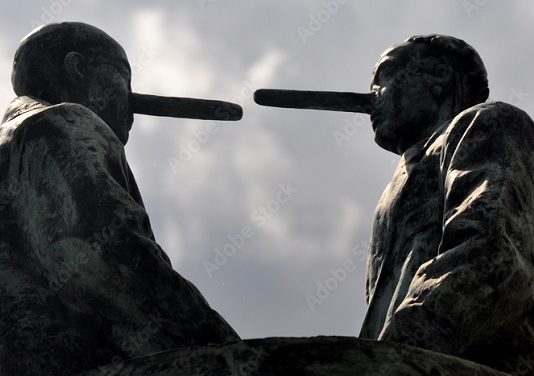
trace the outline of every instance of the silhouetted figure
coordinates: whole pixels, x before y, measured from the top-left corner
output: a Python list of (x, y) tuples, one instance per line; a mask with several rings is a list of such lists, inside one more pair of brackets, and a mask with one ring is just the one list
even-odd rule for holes
[(401, 156), (399, 164), (379, 203), (375, 214), (367, 274), (367, 300), (369, 308), (359, 337), (404, 343), (459, 356), (518, 374), (534, 374), (534, 141), (534, 124), (525, 112), (503, 102), (486, 102), (489, 92), (485, 67), (475, 50), (464, 42), (446, 35), (415, 36), (383, 53), (374, 72), (370, 94), (305, 92), (263, 90), (257, 92), (256, 99), (260, 104), (287, 107), (337, 110), (370, 113), (377, 144)]
[[(212, 310), (196, 288), (172, 269), (169, 258), (156, 242), (136, 182), (125, 157), (124, 148), (133, 120), (133, 112), (170, 116), (184, 116), (233, 120), (241, 117), (239, 106), (226, 103), (174, 98), (165, 98), (133, 94), (130, 87), (130, 68), (126, 54), (119, 44), (100, 29), (81, 23), (59, 23), (45, 26), (33, 32), (22, 41), (15, 58), (12, 82), (17, 98), (9, 107), (0, 128), (0, 205), (2, 212), (0, 229), (0, 375), (71, 375), (75, 372), (118, 360), (188, 345), (222, 343), (240, 338), (219, 314)], [(188, 105), (176, 109), (180, 103)]]
[(477, 53), (463, 41), (443, 36), (413, 37), (385, 52), (376, 67), (372, 84), (378, 98), (372, 120), (378, 145), (401, 155), (401, 160), (377, 207), (368, 263), (367, 295), (369, 307), (360, 337), (406, 343), (475, 360), (505, 370), (513, 371), (534, 353), (533, 318), (534, 264), (534, 124), (526, 113), (510, 105), (499, 102), (484, 102), (488, 95), (486, 71)]

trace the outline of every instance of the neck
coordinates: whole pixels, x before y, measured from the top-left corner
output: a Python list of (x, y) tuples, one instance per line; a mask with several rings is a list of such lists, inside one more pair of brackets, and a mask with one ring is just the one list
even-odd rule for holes
[(441, 128), (444, 123), (451, 120), (456, 114), (461, 112), (456, 110), (456, 106), (451, 98), (445, 102), (442, 103), (433, 119), (426, 119), (421, 127), (417, 127), (420, 131), (416, 134), (407, 134), (407, 137), (398, 144), (397, 151), (399, 155), (402, 155), (407, 149), (423, 140), (430, 138), (433, 134)]

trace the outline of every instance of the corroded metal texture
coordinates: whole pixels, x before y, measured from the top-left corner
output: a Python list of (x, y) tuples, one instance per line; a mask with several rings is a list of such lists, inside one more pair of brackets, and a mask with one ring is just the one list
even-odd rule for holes
[(110, 361), (186, 345), (220, 343), (238, 339), (237, 335), (222, 317), (212, 310), (196, 288), (172, 269), (168, 257), (156, 242), (136, 182), (125, 157), (123, 145), (109, 127), (91, 111), (78, 104), (66, 103), (52, 106), (27, 97), (20, 97), (12, 104), (0, 128), (0, 205), (2, 212), (0, 227), (0, 367), (2, 375), (69, 375)]
[(172, 350), (102, 367), (78, 376), (187, 376), (191, 375), (244, 376), (275, 376), (288, 375), (329, 376), (333, 375), (360, 376), (448, 376), (453, 375), (486, 376), (505, 376), (505, 374), (466, 360), (413, 347), (399, 344), (363, 340), (349, 337), (316, 337), (312, 338), (272, 338), (248, 340), (227, 345), (199, 346)]

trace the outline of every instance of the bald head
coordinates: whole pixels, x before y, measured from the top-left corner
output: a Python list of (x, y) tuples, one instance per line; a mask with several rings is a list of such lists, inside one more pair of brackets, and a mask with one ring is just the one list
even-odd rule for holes
[(13, 89), (18, 96), (32, 96), (53, 104), (68, 102), (81, 104), (94, 112), (107, 123), (121, 141), (125, 144), (133, 121), (133, 116), (130, 106), (131, 84), (131, 70), (124, 50), (115, 40), (101, 30), (88, 24), (73, 22), (65, 22), (46, 25), (35, 30), (22, 40), (14, 59), (12, 78)]
[(64, 66), (65, 58), (69, 52), (77, 52), (83, 55), (91, 64), (103, 62), (114, 64), (119, 63), (129, 66), (126, 54), (121, 46), (112, 38), (100, 29), (87, 24), (75, 22), (64, 22), (45, 25), (33, 31), (22, 40), (16, 53), (13, 65), (12, 83), (15, 93), (20, 96), (25, 95), (37, 97), (53, 103), (60, 102), (59, 93), (62, 86), (66, 85)]

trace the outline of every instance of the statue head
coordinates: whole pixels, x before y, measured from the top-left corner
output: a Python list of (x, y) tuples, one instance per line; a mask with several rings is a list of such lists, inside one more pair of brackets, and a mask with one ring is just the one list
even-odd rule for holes
[(463, 110), (487, 100), (489, 93), (486, 70), (481, 59), (475, 50), (463, 41), (452, 37), (439, 35), (411, 37), (401, 44), (394, 46), (383, 53), (375, 67), (371, 87), (377, 96), (375, 110), (371, 117), (376, 141), (383, 148), (396, 153), (401, 154), (412, 145), (432, 135), (442, 123), (452, 118)]
[(101, 30), (88, 24), (73, 22), (66, 22), (45, 25), (33, 31), (22, 40), (16, 53), (13, 65), (12, 81), (13, 89), (18, 96), (32, 96), (53, 104), (64, 102), (78, 103), (85, 106), (97, 114), (114, 132), (124, 145), (127, 141), (129, 131), (133, 122), (133, 114), (130, 106), (131, 84), (131, 71), (125, 51), (115, 40)]

